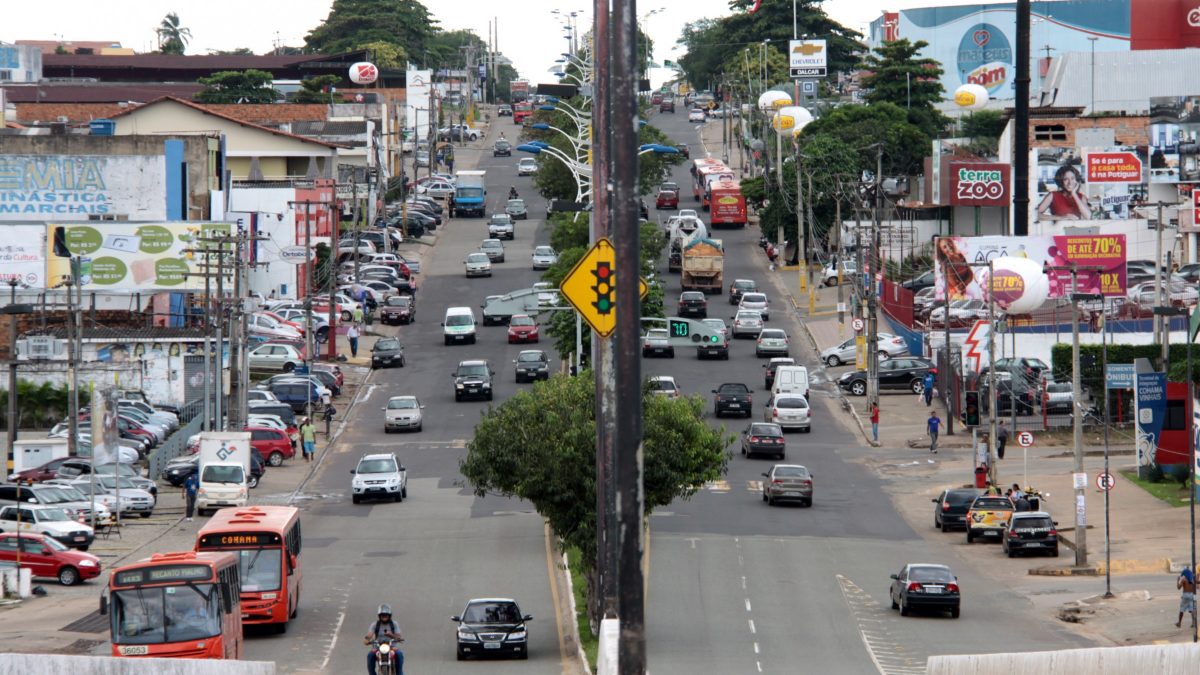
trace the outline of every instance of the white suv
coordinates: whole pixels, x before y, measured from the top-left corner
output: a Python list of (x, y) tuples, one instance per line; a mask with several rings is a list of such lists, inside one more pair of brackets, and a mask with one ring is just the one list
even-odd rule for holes
[(407, 497), (407, 475), (406, 468), (400, 464), (393, 453), (363, 455), (355, 469), (351, 471), (354, 475), (352, 482), (352, 501), (357, 504), (364, 499), (374, 498), (393, 499), (398, 502)]

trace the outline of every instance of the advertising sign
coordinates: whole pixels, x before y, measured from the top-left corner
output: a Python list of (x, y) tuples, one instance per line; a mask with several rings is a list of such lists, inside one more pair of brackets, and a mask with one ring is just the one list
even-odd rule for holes
[[(187, 222), (144, 224), (107, 222), (90, 225), (73, 225), (53, 224), (47, 226), (47, 276), (53, 280), (71, 274), (71, 259), (78, 256), (80, 281), (85, 290), (179, 290), (204, 288), (204, 255), (194, 249), (206, 246), (202, 239), (231, 234), (232, 227), (229, 223)], [(218, 245), (209, 241), (208, 246), (214, 248)]]
[(1187, 96), (1155, 97), (1150, 98), (1150, 123), (1149, 127), (1150, 167), (1149, 180), (1153, 183), (1200, 183), (1200, 94)]
[(166, 170), (164, 156), (0, 155), (0, 221), (23, 221), (54, 220), (58, 221), (87, 220), (92, 216), (124, 216), (132, 220), (160, 220), (166, 218)]
[(1011, 168), (1008, 164), (984, 162), (950, 162), (950, 204), (957, 206), (1007, 206), (1010, 202), (1009, 185)]
[(1165, 372), (1153, 372), (1149, 373), (1138, 373), (1135, 401), (1136, 421), (1138, 429), (1137, 456), (1139, 466), (1154, 464), (1158, 441), (1163, 425), (1167, 405), (1167, 376)]
[(119, 455), (119, 434), (117, 421), (118, 415), (118, 398), (116, 390), (110, 387), (103, 390), (93, 390), (92, 397), (93, 414), (91, 420), (92, 444), (93, 448), (92, 459), (93, 466), (116, 462)]
[(827, 44), (825, 40), (789, 40), (789, 65), (792, 78), (825, 77), (827, 74)]
[(1031, 213), (1031, 221), (1053, 224), (1075, 224), (1079, 221), (1098, 220), (1125, 220), (1131, 218), (1131, 205), (1147, 201), (1145, 169), (1145, 148), (1120, 146), (1109, 148), (1043, 148), (1037, 149), (1035, 175), (1037, 198)]
[(1200, 188), (1194, 188), (1191, 192), (1191, 197), (1193, 216), (1193, 226), (1199, 228), (1200, 228)]
[(46, 230), (44, 225), (0, 225), (0, 281), (6, 282), (14, 278), (32, 288), (44, 288), (46, 268)]
[(1143, 162), (1136, 152), (1124, 151), (1109, 152), (1099, 151), (1084, 151), (1085, 180), (1086, 184), (1109, 183), (1143, 183)]
[[(1126, 235), (1069, 235), (1018, 237), (989, 236), (979, 237), (938, 237), (935, 241), (935, 285), (937, 299), (987, 299), (987, 267), (971, 267), (972, 263), (984, 263), (1001, 258), (1025, 258), (1041, 266), (1065, 267), (1074, 264), (1081, 266), (1099, 266), (1105, 269), (1097, 271), (1082, 271), (1078, 273), (1078, 292), (1122, 296), (1126, 295)], [(1055, 270), (1046, 274), (1049, 287), (1047, 295), (1049, 299), (1064, 297), (1071, 292), (1071, 273), (1067, 270)]]

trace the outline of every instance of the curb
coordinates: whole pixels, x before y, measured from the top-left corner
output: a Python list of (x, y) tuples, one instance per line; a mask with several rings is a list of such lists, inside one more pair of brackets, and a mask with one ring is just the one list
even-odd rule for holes
[(1110, 569), (1112, 574), (1142, 574), (1165, 573), (1171, 571), (1174, 566), (1173, 561), (1169, 558), (1157, 559), (1127, 559), (1111, 561), (1111, 569), (1102, 563), (1096, 563), (1081, 567), (1071, 566), (1046, 566), (1028, 569), (1028, 574), (1034, 576), (1104, 576)]

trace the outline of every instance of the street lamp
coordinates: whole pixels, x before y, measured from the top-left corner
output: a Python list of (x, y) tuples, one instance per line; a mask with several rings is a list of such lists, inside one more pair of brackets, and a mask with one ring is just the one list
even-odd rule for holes
[(533, 123), (530, 128), (541, 131), (547, 131), (552, 130), (558, 132), (570, 141), (575, 150), (576, 156), (576, 160), (582, 162), (586, 156), (585, 148), (590, 146), (590, 143), (586, 141), (568, 133), (562, 129), (546, 123)]

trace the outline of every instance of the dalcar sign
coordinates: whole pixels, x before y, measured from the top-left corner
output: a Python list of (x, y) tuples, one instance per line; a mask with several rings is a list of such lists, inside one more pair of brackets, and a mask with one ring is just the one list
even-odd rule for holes
[(950, 162), (950, 204), (957, 206), (1007, 206), (1009, 202), (1010, 165), (1005, 164), (982, 162)]

